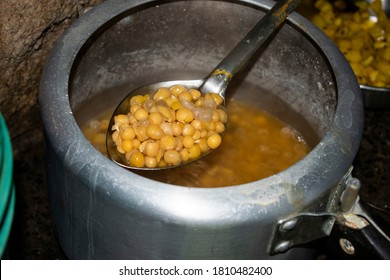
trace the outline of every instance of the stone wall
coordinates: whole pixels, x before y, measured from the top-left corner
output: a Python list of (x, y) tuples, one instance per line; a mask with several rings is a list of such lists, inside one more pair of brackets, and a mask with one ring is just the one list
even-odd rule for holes
[(13, 143), (14, 153), (17, 154), (24, 149), (26, 145), (35, 139), (38, 143), (42, 139), (38, 97), (40, 77), (47, 57), (55, 42), (65, 29), (78, 17), (95, 5), (104, 0), (0, 0), (0, 109), (7, 123)]

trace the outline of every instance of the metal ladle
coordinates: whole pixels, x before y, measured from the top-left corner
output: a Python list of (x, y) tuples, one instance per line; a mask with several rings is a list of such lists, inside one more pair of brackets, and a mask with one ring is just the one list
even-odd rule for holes
[[(198, 88), (201, 93), (217, 93), (222, 97), (225, 105), (225, 92), (231, 80), (239, 71), (245, 67), (250, 59), (254, 54), (281, 25), (287, 17), (299, 4), (300, 0), (278, 0), (272, 8), (236, 46), (214, 69), (203, 81), (195, 80), (165, 81), (144, 86), (133, 91), (124, 98), (115, 110), (110, 121), (106, 137), (107, 153), (112, 160), (119, 165), (128, 169), (147, 170), (157, 170), (177, 167), (192, 162), (188, 161), (178, 165), (152, 168), (144, 167), (141, 168), (128, 165), (125, 155), (118, 152), (112, 137), (112, 132), (110, 128), (114, 125), (114, 117), (120, 114), (127, 114), (129, 111), (129, 105), (131, 97), (138, 95), (151, 94), (160, 88), (165, 87), (170, 87), (174, 85), (181, 85), (187, 88)], [(203, 154), (200, 158), (208, 154), (208, 152)]]

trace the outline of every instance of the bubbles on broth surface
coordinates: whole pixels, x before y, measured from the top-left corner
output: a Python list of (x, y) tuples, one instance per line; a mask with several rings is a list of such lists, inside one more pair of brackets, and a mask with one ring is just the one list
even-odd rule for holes
[[(221, 145), (214, 152), (199, 160), (184, 166), (167, 170), (141, 171), (130, 171), (158, 181), (181, 186), (196, 187), (219, 187), (243, 184), (259, 180), (280, 172), (302, 159), (311, 149), (298, 131), (282, 122), (273, 116), (257, 108), (233, 99), (227, 105), (229, 115), (226, 133)], [(112, 110), (108, 110), (107, 113), (96, 119), (90, 120), (82, 127), (84, 134), (96, 149), (106, 155), (105, 142), (105, 135)]]

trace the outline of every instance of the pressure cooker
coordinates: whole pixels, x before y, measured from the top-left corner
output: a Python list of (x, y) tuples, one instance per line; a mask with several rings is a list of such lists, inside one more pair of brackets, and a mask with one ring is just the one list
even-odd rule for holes
[[(353, 160), (359, 148), (363, 125), (363, 107), (360, 89), (352, 70), (342, 54), (326, 36), (305, 18), (294, 12), (276, 34), (251, 62), (251, 67), (234, 80), (232, 96), (266, 110), (281, 119), (294, 124), (298, 130), (304, 131), (313, 148), (303, 159), (281, 172), (264, 179), (244, 184), (217, 188), (199, 188), (185, 187), (157, 181), (118, 166), (95, 149), (82, 133), (80, 126), (88, 118), (119, 102), (132, 89), (157, 81), (203, 78), (273, 5), (269, 0), (201, 1), (107, 0), (84, 14), (69, 27), (56, 44), (47, 62), (42, 77), (39, 98), (45, 137), (46, 173), (51, 211), (59, 242), (68, 258), (75, 259), (306, 259), (318, 257), (318, 250), (310, 244), (324, 238), (331, 238), (337, 228), (336, 240), (348, 255), (353, 256), (353, 244), (369, 244), (373, 257), (388, 258), (389, 237), (367, 216), (358, 196), (360, 181), (351, 175)], [(363, 232), (369, 230), (375, 237), (372, 243)]]

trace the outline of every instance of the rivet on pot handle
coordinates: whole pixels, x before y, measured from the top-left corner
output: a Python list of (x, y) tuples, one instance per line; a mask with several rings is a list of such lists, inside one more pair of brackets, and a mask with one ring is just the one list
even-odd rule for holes
[(332, 213), (300, 213), (285, 219), (278, 221), (269, 250), (270, 255), (273, 255), (286, 252), (291, 248), (299, 246), (326, 236), (329, 236), (336, 220), (336, 215)]

